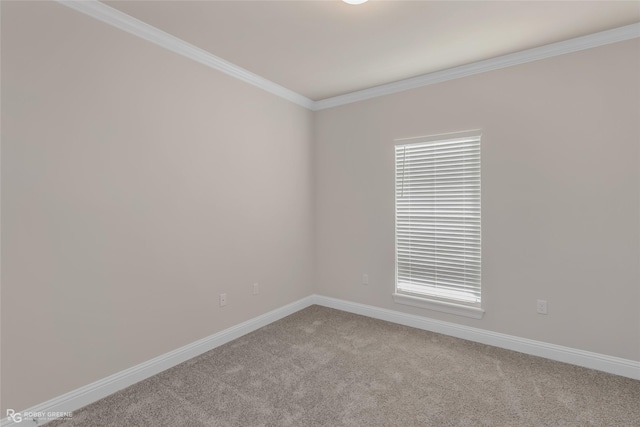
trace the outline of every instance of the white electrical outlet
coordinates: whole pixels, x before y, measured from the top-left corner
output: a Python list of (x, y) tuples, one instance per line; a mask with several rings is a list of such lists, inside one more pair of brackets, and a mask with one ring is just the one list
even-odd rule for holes
[(220, 293), (219, 303), (220, 301), (220, 307), (226, 306), (227, 304), (227, 295), (226, 293), (222, 293), (221, 295)]
[(545, 300), (537, 300), (537, 313), (546, 315), (547, 313), (547, 301)]
[(362, 277), (362, 284), (365, 285), (369, 285), (369, 278), (368, 274), (363, 274)]
[(253, 286), (253, 294), (255, 295), (259, 294), (259, 283), (254, 283)]

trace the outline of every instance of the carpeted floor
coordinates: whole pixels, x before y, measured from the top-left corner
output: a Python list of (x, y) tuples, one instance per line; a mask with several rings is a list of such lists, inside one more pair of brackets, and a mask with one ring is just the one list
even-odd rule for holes
[(46, 426), (304, 426), (385, 426), (640, 426), (640, 381), (612, 375), (322, 307), (312, 306), (74, 412), (72, 420), (51, 422)]

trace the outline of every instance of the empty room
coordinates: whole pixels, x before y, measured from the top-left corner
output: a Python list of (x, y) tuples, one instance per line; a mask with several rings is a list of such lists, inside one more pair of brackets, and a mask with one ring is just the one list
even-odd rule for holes
[(640, 1), (193, 1), (1, 0), (0, 5), (1, 191), (0, 426), (364, 426), (640, 426)]

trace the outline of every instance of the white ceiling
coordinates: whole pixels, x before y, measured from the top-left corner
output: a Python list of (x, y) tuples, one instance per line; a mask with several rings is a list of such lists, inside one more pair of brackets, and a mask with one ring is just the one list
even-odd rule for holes
[(314, 100), (320, 100), (363, 89), (610, 29), (640, 22), (640, 1), (373, 1), (360, 5), (348, 5), (339, 0), (316, 1), (108, 1), (104, 3), (278, 84)]

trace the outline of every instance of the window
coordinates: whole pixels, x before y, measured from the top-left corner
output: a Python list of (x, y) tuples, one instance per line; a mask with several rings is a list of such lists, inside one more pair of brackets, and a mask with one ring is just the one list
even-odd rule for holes
[(481, 300), (481, 218), (480, 131), (476, 131), (419, 138), (397, 140), (395, 146), (396, 262), (396, 289), (394, 301), (477, 318), (482, 317)]

